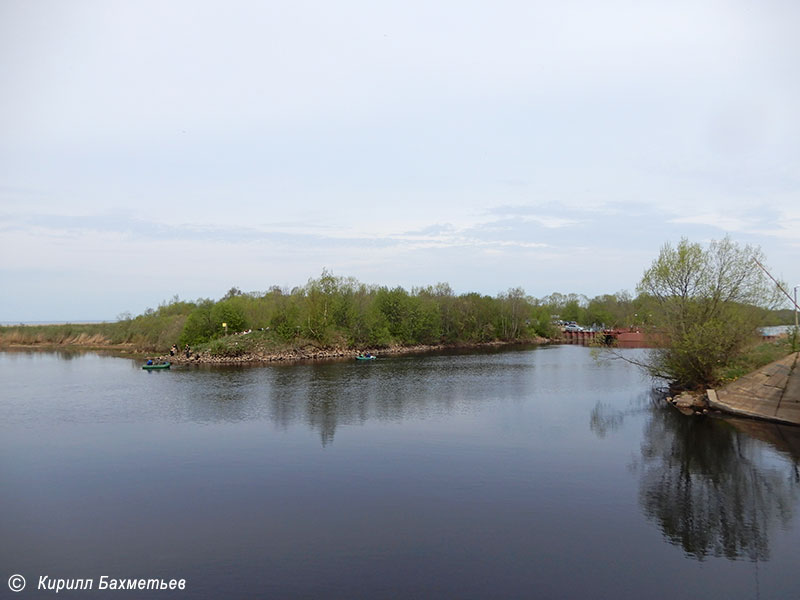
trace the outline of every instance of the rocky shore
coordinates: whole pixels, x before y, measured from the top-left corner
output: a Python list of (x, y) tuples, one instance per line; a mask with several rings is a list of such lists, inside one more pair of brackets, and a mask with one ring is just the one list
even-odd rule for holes
[[(520, 345), (520, 342), (494, 342), (452, 345), (439, 344), (435, 345), (396, 346), (381, 348), (367, 348), (356, 350), (344, 348), (322, 348), (309, 345), (305, 347), (291, 349), (273, 353), (265, 352), (247, 352), (233, 356), (225, 356), (212, 354), (206, 351), (195, 352), (190, 350), (188, 358), (183, 351), (174, 355), (167, 354), (152, 357), (156, 361), (168, 361), (174, 364), (196, 364), (223, 365), (258, 364), (311, 360), (319, 360), (343, 358), (354, 358), (360, 353), (370, 353), (378, 357), (389, 355), (409, 354), (458, 350), (465, 350)], [(545, 338), (538, 338), (522, 343), (541, 344), (550, 342)]]
[(709, 414), (709, 406), (708, 399), (705, 393), (698, 392), (685, 391), (675, 396), (669, 396), (665, 399), (668, 402), (683, 414), (691, 416), (698, 414)]

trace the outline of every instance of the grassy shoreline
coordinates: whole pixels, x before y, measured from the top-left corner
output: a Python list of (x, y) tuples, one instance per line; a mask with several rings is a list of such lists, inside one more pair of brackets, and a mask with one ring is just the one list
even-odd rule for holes
[(359, 350), (331, 347), (312, 347), (308, 346), (289, 349), (281, 352), (264, 353), (260, 352), (250, 352), (229, 356), (210, 353), (206, 351), (194, 353), (187, 359), (182, 353), (172, 357), (168, 354), (153, 357), (159, 360), (166, 360), (176, 364), (217, 364), (221, 365), (242, 364), (268, 364), (279, 362), (312, 361), (340, 359), (353, 359), (361, 352), (368, 352), (379, 358), (392, 355), (415, 354), (476, 350), (484, 348), (497, 348), (549, 343), (545, 340), (538, 342), (503, 342), (499, 341), (468, 344), (448, 344), (401, 346), (393, 346), (377, 348), (366, 348)]
[[(379, 357), (384, 356), (408, 354), (440, 353), (520, 346), (543, 345), (560, 342), (555, 338), (533, 337), (521, 340), (402, 345), (396, 344), (383, 346), (355, 348), (339, 345), (322, 345), (306, 339), (298, 339), (292, 344), (278, 341), (263, 332), (255, 332), (245, 335), (229, 335), (192, 348), (189, 359), (180, 351), (173, 357), (166, 351), (137, 346), (131, 343), (113, 343), (105, 337), (83, 333), (57, 341), (11, 342), (0, 331), (0, 351), (85, 352), (101, 352), (124, 358), (166, 360), (174, 364), (219, 365), (253, 365), (342, 359), (353, 358), (361, 352), (369, 352)], [(792, 341), (786, 337), (755, 344), (744, 356), (723, 370), (720, 377), (721, 383), (729, 383), (787, 355), (793, 351)]]
[(495, 340), (484, 342), (463, 342), (407, 345), (397, 344), (369, 347), (354, 348), (343, 345), (322, 345), (307, 339), (299, 338), (292, 343), (283, 342), (269, 333), (256, 331), (243, 335), (228, 335), (191, 348), (189, 359), (180, 348), (174, 357), (164, 350), (128, 343), (114, 343), (107, 337), (86, 332), (54, 339), (39, 335), (30, 336), (6, 335), (0, 330), (0, 350), (40, 350), (44, 352), (65, 351), (101, 351), (138, 358), (150, 357), (178, 364), (262, 364), (308, 360), (319, 360), (354, 357), (361, 352), (370, 352), (376, 356), (433, 352), (443, 352), (528, 345), (540, 345), (550, 343), (550, 339), (538, 336), (524, 339), (510, 340)]

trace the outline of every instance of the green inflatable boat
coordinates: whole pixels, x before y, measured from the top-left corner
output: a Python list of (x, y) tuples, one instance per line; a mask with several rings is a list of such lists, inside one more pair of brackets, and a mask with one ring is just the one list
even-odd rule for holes
[(146, 364), (142, 366), (143, 369), (148, 370), (156, 370), (169, 369), (171, 362), (164, 362), (159, 364)]

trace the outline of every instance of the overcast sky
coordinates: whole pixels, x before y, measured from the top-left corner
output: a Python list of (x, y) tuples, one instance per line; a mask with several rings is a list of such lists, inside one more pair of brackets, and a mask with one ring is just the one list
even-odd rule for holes
[(761, 246), (776, 276), (800, 285), (800, 35), (800, 3), (793, 1), (483, 1), (159, 1), (0, 0), (0, 321), (111, 319), (126, 311), (136, 314), (174, 296), (220, 298), (232, 285), (248, 291), (303, 284), (324, 269), (368, 283), (407, 287), (448, 281), (456, 292), (497, 293), (519, 285), (533, 296), (574, 292), (592, 295), (633, 289), (664, 243), (731, 238)]

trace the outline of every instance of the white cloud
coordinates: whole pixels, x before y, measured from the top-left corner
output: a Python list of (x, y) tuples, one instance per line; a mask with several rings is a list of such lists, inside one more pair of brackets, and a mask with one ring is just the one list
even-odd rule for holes
[[(0, 301), (0, 319), (31, 306), (46, 272), (59, 268), (59, 295), (92, 296), (108, 315), (137, 307), (117, 306), (108, 281), (158, 301), (173, 294), (210, 295), (234, 285), (254, 289), (275, 283), (301, 283), (327, 266), (372, 282), (413, 285), (445, 280), (459, 288), (493, 292), (517, 285), (590, 293), (629, 288), (663, 242), (685, 236), (706, 239), (730, 232), (749, 243), (759, 243), (787, 277), (796, 266), (800, 231), (796, 197), (800, 159), (800, 80), (796, 76), (800, 45), (793, 26), (800, 20), (800, 4), (784, 1), (636, 3), (626, 1), (549, 3), (502, 0), (493, 4), (346, 1), (342, 2), (82, 1), (43, 3), (7, 0), (0, 23), (0, 268), (17, 293)], [(168, 259), (153, 267), (152, 255)]]
[(746, 220), (729, 215), (720, 213), (705, 213), (670, 219), (669, 222), (674, 223), (685, 224), (706, 225), (730, 232), (738, 232), (748, 229), (748, 223)]

